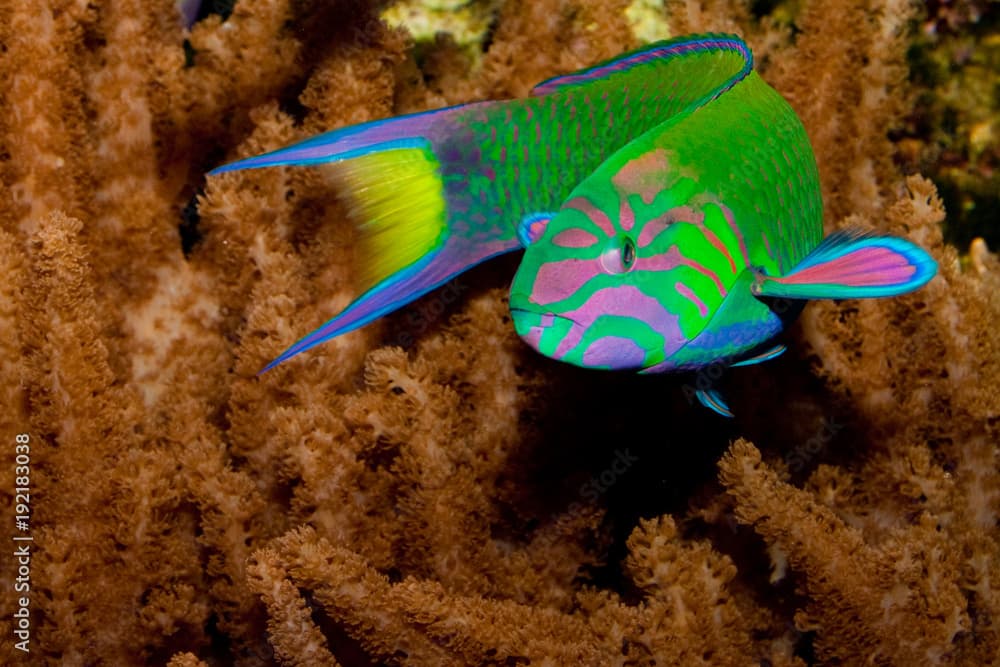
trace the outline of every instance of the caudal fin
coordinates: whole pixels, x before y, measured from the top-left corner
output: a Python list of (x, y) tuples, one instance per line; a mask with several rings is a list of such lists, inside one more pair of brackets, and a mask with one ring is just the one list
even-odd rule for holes
[(461, 107), (454, 106), (435, 110), (369, 122), (323, 133), (277, 150), (228, 163), (207, 173), (211, 175), (238, 170), (277, 166), (303, 166), (332, 163), (368, 154), (374, 151), (419, 147), (429, 144), (429, 131), (432, 125)]
[(759, 276), (751, 290), (756, 296), (803, 299), (840, 298), (868, 298), (894, 296), (913, 291), (924, 285), (935, 275), (937, 268), (935, 261), (921, 248), (901, 238), (886, 236), (874, 236), (857, 232), (838, 232), (826, 238), (789, 273), (781, 276)]
[(435, 124), (448, 119), (459, 107), (450, 108), (373, 122), (329, 132), (276, 151), (234, 162), (213, 170), (210, 174), (274, 166), (324, 166), (348, 202), (358, 230), (355, 285), (363, 293), (342, 312), (286, 350), (263, 370), (268, 369), (331, 338), (360, 327), (412, 301), (489, 256), (517, 247), (516, 239), (500, 248), (489, 246), (477, 247), (463, 239), (454, 239), (449, 229), (449, 208), (440, 165), (432, 137)]

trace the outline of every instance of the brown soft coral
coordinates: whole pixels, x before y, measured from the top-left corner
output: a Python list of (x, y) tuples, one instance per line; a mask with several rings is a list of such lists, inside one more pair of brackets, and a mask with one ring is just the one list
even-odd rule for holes
[(800, 578), (802, 591), (810, 603), (794, 617), (800, 631), (815, 632), (817, 657), (825, 663), (928, 664), (954, 658), (956, 636), (970, 628), (966, 597), (961, 589), (960, 555), (930, 515), (922, 515), (917, 521), (882, 538), (877, 545), (866, 544), (862, 532), (844, 524), (831, 509), (823, 506), (810, 494), (781, 482), (777, 474), (762, 463), (760, 452), (745, 440), (737, 441), (720, 463), (720, 478), (736, 501), (735, 510), (738, 520), (749, 525), (779, 552)]
[[(940, 235), (942, 208), (930, 181), (898, 174), (887, 134), (907, 108), (904, 57), (912, 5), (904, 2), (804, 3), (792, 29), (753, 15), (760, 2), (665, 2), (674, 31), (739, 30), (754, 44), (764, 76), (796, 106), (816, 148), (831, 229), (852, 225), (907, 236), (933, 253), (941, 272), (925, 289), (898, 299), (811, 304), (806, 310), (786, 359), (733, 375), (738, 421), (728, 425), (686, 406), (671, 379), (621, 378), (559, 367), (531, 353), (513, 334), (502, 289), (514, 264), (503, 259), (471, 272), (379, 323), (337, 338), (259, 377), (260, 366), (355, 297), (354, 230), (342, 202), (313, 169), (266, 169), (202, 178), (206, 168), (347, 124), (492, 96), (523, 95), (540, 80), (611, 57), (634, 44), (620, 1), (558, 0), (504, 2), (479, 65), (444, 36), (414, 51), (407, 35), (378, 21), (379, 2), (238, 1), (230, 17), (209, 16), (186, 32), (175, 19), (174, 0), (46, 0), (30, 3), (0, 0), (0, 273), (0, 289), (3, 517), (13, 525), (14, 434), (30, 436), (31, 659), (52, 664), (485, 664), (682, 664), (989, 663), (1000, 652), (998, 396), (988, 390), (1000, 375), (1000, 263), (980, 242), (964, 269)], [(18, 599), (0, 595), (0, 631), (10, 638)], [(760, 451), (741, 438), (722, 459), (720, 488), (713, 480), (715, 460), (734, 436), (751, 434)], [(4, 566), (0, 582), (9, 593), (17, 572)], [(26, 657), (4, 643), (0, 663)]]

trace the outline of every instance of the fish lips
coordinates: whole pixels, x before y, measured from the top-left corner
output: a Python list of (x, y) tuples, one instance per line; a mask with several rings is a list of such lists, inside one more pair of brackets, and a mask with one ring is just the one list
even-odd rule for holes
[(541, 336), (544, 331), (560, 321), (567, 322), (572, 326), (580, 325), (571, 319), (545, 310), (527, 307), (512, 306), (510, 310), (516, 333), (532, 347), (539, 351), (540, 341)]
[(540, 348), (542, 333), (559, 322), (563, 322), (563, 326), (575, 327), (580, 325), (574, 321), (552, 312), (543, 306), (532, 302), (529, 296), (520, 293), (512, 292), (509, 301), (510, 311), (515, 330), (518, 336), (535, 350), (545, 354)]

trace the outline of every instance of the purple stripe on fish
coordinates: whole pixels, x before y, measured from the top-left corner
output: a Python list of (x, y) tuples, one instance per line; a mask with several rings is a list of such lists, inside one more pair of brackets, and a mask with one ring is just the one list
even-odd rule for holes
[(604, 288), (595, 292), (578, 308), (561, 314), (576, 323), (561, 341), (553, 356), (559, 358), (563, 357), (578, 345), (586, 331), (600, 316), (620, 316), (643, 322), (665, 339), (665, 349), (672, 350), (687, 341), (680, 329), (677, 315), (666, 310), (660, 301), (643, 293), (639, 288), (629, 285)]
[(630, 338), (615, 336), (606, 336), (598, 339), (591, 343), (584, 352), (583, 360), (586, 365), (597, 367), (607, 365), (640, 367), (643, 363), (647, 353)]

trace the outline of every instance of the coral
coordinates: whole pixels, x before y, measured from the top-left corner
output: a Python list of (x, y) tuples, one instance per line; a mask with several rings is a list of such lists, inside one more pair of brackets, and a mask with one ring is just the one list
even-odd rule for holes
[(961, 2), (927, 2), (920, 35), (910, 49), (915, 92), (919, 99), (898, 130), (899, 161), (907, 171), (924, 173), (935, 180), (947, 205), (946, 238), (963, 247), (976, 236), (982, 236), (995, 247), (1000, 241), (995, 212), (1000, 203), (1000, 99), (997, 94), (1000, 78), (1000, 7), (997, 3), (973, 0)]
[(480, 47), (499, 4), (496, 0), (402, 0), (389, 6), (382, 14), (382, 18), (390, 25), (404, 26), (417, 42), (431, 42), (437, 33), (447, 33), (459, 46), (468, 47), (473, 56), (482, 52)]
[[(978, 239), (963, 258), (942, 232), (944, 209), (933, 183), (912, 171), (936, 174), (907, 124), (927, 98), (908, 83), (907, 49), (926, 37), (919, 25), (962, 34), (984, 2), (934, 3), (929, 16), (908, 0), (768, 3), (672, 0), (662, 3), (584, 0), (500, 2), (480, 54), (454, 37), (417, 38), (380, 20), (388, 1), (242, 0), (185, 28), (175, 0), (0, 0), (0, 272), (1, 510), (12, 537), (32, 537), (27, 576), (6, 558), (0, 568), (0, 662), (7, 664), (342, 664), (989, 664), (1000, 651), (1000, 396), (993, 390), (1000, 375), (1000, 260)], [(934, 254), (941, 273), (920, 291), (897, 299), (811, 303), (791, 333), (786, 357), (721, 378), (737, 418), (726, 423), (687, 400), (694, 378), (614, 376), (560, 366), (533, 354), (513, 334), (503, 291), (518, 258), (489, 262), (381, 321), (340, 337), (260, 376), (263, 364), (354, 298), (353, 228), (342, 202), (316, 169), (271, 169), (203, 176), (226, 159), (273, 149), (324, 129), (486, 97), (524, 95), (540, 80), (613, 56), (650, 36), (708, 30), (741, 32), (751, 42), (762, 74), (795, 105), (813, 142), (821, 172), (828, 230), (857, 226), (906, 236)], [(27, 622), (29, 654), (8, 641)], [(25, 575), (31, 589), (12, 593)]]

